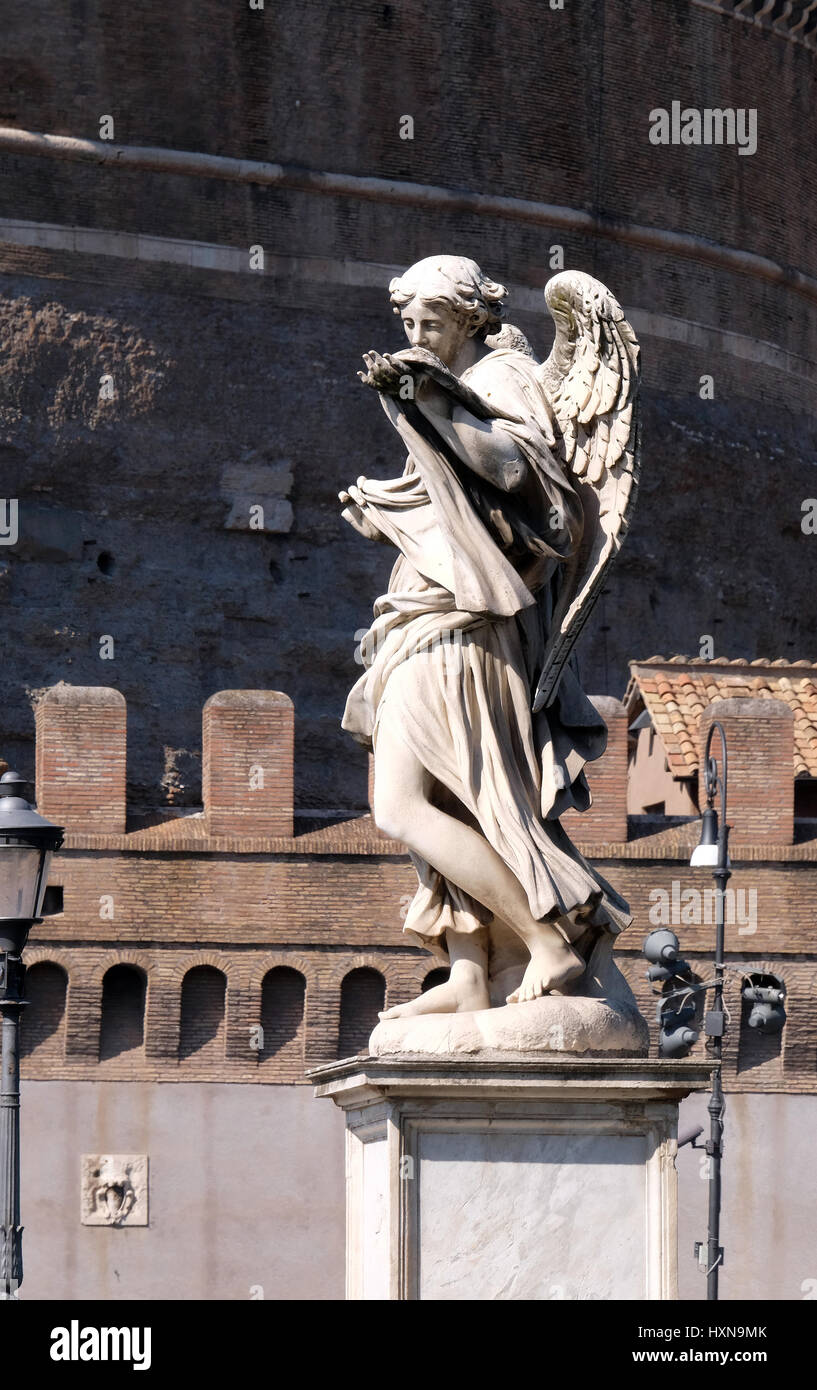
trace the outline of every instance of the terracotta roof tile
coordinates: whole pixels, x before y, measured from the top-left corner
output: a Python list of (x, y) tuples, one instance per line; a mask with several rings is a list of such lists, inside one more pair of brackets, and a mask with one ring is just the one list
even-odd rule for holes
[(787, 702), (794, 716), (794, 774), (817, 777), (817, 662), (801, 659), (791, 663), (784, 658), (757, 658), (750, 662), (738, 658), (710, 661), (700, 657), (673, 656), (668, 658), (655, 656), (643, 661), (630, 662), (631, 677), (624, 699), (631, 718), (643, 704), (662, 740), (670, 769), (676, 777), (694, 776), (698, 769), (700, 749), (699, 721), (704, 709), (715, 699), (742, 697), (773, 698)]

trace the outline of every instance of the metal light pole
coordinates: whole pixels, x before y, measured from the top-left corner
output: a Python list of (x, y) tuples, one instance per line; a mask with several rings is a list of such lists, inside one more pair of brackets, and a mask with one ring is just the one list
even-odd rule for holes
[(2, 1018), (2, 1070), (0, 1082), (0, 1300), (14, 1299), (23, 1278), (22, 1229), (20, 1222), (20, 1124), (19, 1035), (20, 1016), (25, 1005), (23, 951), (31, 926), (42, 920), (40, 916), (51, 856), (62, 845), (63, 830), (40, 816), (19, 793), (26, 782), (10, 770), (0, 777), (0, 1014)]
[[(724, 1009), (723, 1004), (725, 895), (726, 885), (731, 875), (728, 847), (729, 828), (726, 821), (727, 789), (727, 749), (724, 729), (718, 721), (710, 726), (707, 738), (704, 762), (707, 806), (704, 812), (701, 839), (690, 860), (692, 867), (712, 866), (716, 887), (716, 932), (715, 969), (712, 1004), (705, 1017), (705, 1032), (710, 1039), (713, 1062), (710, 1099), (708, 1105), (710, 1120), (710, 1138), (705, 1147), (710, 1160), (708, 1233), (707, 1246), (707, 1301), (717, 1301), (719, 1267), (723, 1259), (723, 1249), (720, 1244), (721, 1175), (724, 1103), (722, 1084), (722, 1042), (724, 1031)], [(722, 772), (718, 774), (717, 763), (710, 750), (716, 729), (720, 737)], [(719, 789), (721, 806), (720, 825), (714, 803)]]
[(0, 1174), (2, 1185), (0, 1198), (0, 1300), (13, 1297), (23, 1278), (22, 1251), (22, 1227), (20, 1223), (20, 1150), (19, 1133), (20, 1111), (19, 1076), (19, 1020), (23, 1006), (23, 967), (18, 955), (7, 949), (8, 942), (3, 941), (0, 951), (0, 1012), (2, 1016), (2, 1079), (0, 1083)]

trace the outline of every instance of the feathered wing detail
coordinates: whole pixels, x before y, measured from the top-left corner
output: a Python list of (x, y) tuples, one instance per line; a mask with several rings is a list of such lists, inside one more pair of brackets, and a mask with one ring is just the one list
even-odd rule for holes
[(639, 470), (639, 347), (634, 333), (616, 299), (602, 283), (582, 271), (565, 271), (550, 279), (543, 293), (557, 329), (552, 351), (540, 370), (540, 379), (558, 425), (556, 451), (581, 499), (585, 517), (584, 535), (580, 549), (566, 567), (533, 706), (535, 711), (553, 702), (563, 670), (607, 578), (608, 571), (621, 546), (635, 502)]

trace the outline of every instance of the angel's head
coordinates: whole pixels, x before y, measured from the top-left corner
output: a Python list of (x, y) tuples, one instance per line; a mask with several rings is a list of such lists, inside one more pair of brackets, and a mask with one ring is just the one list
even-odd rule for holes
[(449, 367), (455, 362), (468, 338), (483, 339), (500, 328), (507, 289), (487, 278), (472, 259), (444, 255), (425, 258), (412, 266), (401, 276), (392, 280), (389, 287), (394, 312), (400, 315), (410, 344), (427, 348)]

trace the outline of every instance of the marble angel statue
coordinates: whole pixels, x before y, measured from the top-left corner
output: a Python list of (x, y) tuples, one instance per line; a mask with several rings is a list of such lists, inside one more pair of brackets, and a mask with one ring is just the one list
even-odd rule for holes
[(638, 344), (618, 302), (600, 282), (581, 272), (565, 271), (550, 279), (544, 295), (556, 327), (552, 352), (542, 364), (519, 329), (503, 322), (507, 291), (467, 258), (432, 255), (390, 282), (390, 297), (410, 345), (400, 352), (364, 354), (363, 383), (375, 389), (408, 454), (401, 476), (383, 481), (362, 477), (339, 494), (344, 517), (362, 536), (397, 547), (399, 554), (360, 650), (365, 670), (348, 697), (342, 726), (375, 755), (375, 823), (408, 847), (419, 881), (404, 929), (450, 968), (449, 980), (380, 1017), (479, 1010), (556, 994), (596, 993), (615, 936), (631, 920), (627, 904), (578, 852), (559, 823), (563, 812), (591, 804), (584, 766), (605, 751), (607, 726), (578, 684), (573, 649), (621, 541), (635, 497), (638, 462)]

